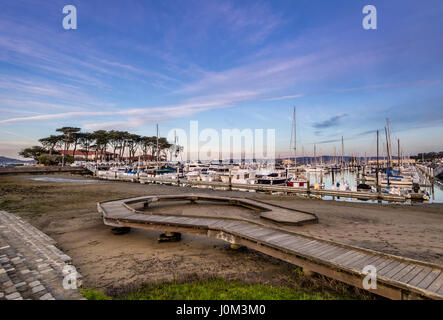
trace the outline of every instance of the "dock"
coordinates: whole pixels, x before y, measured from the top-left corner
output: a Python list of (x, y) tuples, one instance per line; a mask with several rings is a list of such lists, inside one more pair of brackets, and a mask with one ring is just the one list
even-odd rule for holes
[[(279, 212), (279, 207), (254, 200), (241, 198), (216, 197), (209, 195), (180, 195), (150, 196), (108, 201), (98, 203), (98, 210), (105, 225), (121, 228), (138, 228), (170, 232), (198, 234), (223, 240), (237, 246), (245, 246), (273, 257), (290, 263), (302, 267), (307, 274), (317, 273), (328, 277), (391, 299), (443, 299), (443, 267), (438, 265), (348, 245), (304, 235), (285, 229), (285, 221), (269, 224), (266, 218), (260, 222), (244, 219), (237, 219), (195, 215), (187, 216), (174, 213), (155, 214), (136, 210), (130, 206), (137, 203), (142, 203), (149, 207), (152, 202), (163, 201), (188, 201), (192, 203), (211, 200), (245, 207), (255, 210), (267, 210), (262, 212)], [(364, 289), (362, 280), (367, 276), (363, 269), (367, 265), (373, 265), (377, 271), (377, 289)], [(311, 216), (306, 222), (315, 223), (315, 219)], [(299, 215), (299, 219), (307, 219), (307, 215)]]
[(304, 188), (300, 188), (284, 186), (278, 186), (255, 184), (242, 184), (204, 181), (190, 181), (186, 179), (168, 179), (157, 177), (138, 176), (135, 174), (129, 174), (123, 175), (116, 172), (106, 171), (101, 171), (96, 173), (96, 177), (100, 179), (141, 183), (141, 184), (154, 183), (168, 184), (172, 185), (194, 187), (203, 187), (215, 189), (229, 190), (252, 191), (267, 192), (271, 193), (276, 192), (286, 194), (294, 194), (303, 195), (309, 197), (313, 196), (322, 197), (327, 196), (339, 198), (348, 198), (364, 200), (375, 200), (395, 202), (405, 202), (409, 200), (406, 196), (400, 195), (367, 192), (357, 191), (358, 192), (348, 191), (331, 190), (321, 189), (317, 189), (310, 187)]

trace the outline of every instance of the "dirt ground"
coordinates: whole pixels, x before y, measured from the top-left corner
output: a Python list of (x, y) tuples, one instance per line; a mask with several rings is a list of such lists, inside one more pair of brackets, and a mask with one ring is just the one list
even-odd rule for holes
[[(306, 199), (293, 196), (274, 196), (256, 193), (217, 191), (201, 189), (104, 181), (79, 183), (75, 182), (37, 181), (31, 179), (45, 177), (75, 179), (92, 179), (68, 174), (43, 175), (14, 175), (0, 176), (0, 209), (16, 213), (55, 239), (62, 250), (72, 257), (75, 265), (83, 276), (85, 285), (104, 289), (135, 286), (145, 282), (161, 282), (167, 280), (217, 276), (248, 281), (275, 284), (286, 284), (293, 280), (293, 266), (247, 249), (231, 250), (225, 242), (194, 235), (183, 235), (181, 243), (157, 243), (158, 231), (134, 230), (124, 235), (113, 235), (98, 217), (96, 205), (98, 201), (153, 194), (207, 193), (229, 196), (257, 198), (283, 206), (315, 213), (319, 219), (319, 224), (292, 228), (298, 232), (326, 239), (443, 265), (443, 205), (437, 204), (407, 206), (403, 205), (382, 205), (366, 203), (353, 203)], [(221, 205), (217, 210), (223, 210)]]

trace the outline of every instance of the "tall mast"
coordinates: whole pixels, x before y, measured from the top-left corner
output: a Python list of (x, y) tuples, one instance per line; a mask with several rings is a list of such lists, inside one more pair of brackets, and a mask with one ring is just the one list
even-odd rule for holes
[(293, 147), (294, 153), (294, 160), (295, 166), (297, 161), (296, 158), (296, 108), (294, 105), (293, 112), (292, 127), (291, 134), (290, 149), (292, 149)]
[(159, 134), (158, 123), (156, 126), (156, 155), (157, 165), (157, 169), (159, 166)]
[(400, 171), (401, 160), (400, 159), (400, 139), (398, 139), (398, 165)]
[(390, 148), (389, 145), (388, 130), (386, 126), (385, 128), (386, 142), (387, 158), (387, 168), (390, 168), (391, 164)]
[(316, 144), (314, 144), (314, 161), (315, 165), (317, 165), (316, 150)]
[(342, 165), (344, 168), (344, 140), (342, 135)]
[(334, 164), (336, 167), (337, 163), (337, 156), (336, 147), (334, 144)]
[(305, 156), (304, 151), (304, 147), (302, 144), (302, 152), (303, 164), (305, 164)]
[(389, 122), (389, 118), (386, 119), (387, 125), (387, 143), (389, 151), (388, 152), (389, 159), (389, 163), (392, 164), (392, 153), (391, 142), (390, 127)]
[(177, 153), (177, 139), (176, 130), (174, 130), (174, 150), (173, 148), (174, 155), (174, 159), (176, 162), (177, 158), (176, 160), (177, 156), (176, 157)]
[(377, 149), (376, 166), (376, 184), (377, 190), (378, 192), (379, 184), (379, 173), (378, 175), (379, 169), (379, 130), (377, 130)]

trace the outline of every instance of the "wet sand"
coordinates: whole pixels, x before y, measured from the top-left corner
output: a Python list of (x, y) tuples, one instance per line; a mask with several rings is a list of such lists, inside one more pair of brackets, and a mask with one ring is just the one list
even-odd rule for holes
[[(232, 192), (192, 188), (179, 188), (174, 186), (146, 185), (118, 182), (107, 182), (87, 183), (32, 180), (32, 175), (0, 176), (0, 208), (17, 214), (55, 239), (61, 249), (73, 258), (74, 263), (84, 277), (86, 286), (106, 289), (120, 287), (135, 286), (144, 282), (158, 282), (175, 279), (180, 280), (196, 277), (220, 276), (229, 279), (237, 278), (245, 281), (278, 284), (286, 284), (294, 282), (293, 266), (248, 249), (230, 250), (228, 243), (194, 235), (183, 235), (182, 241), (177, 243), (157, 243), (158, 231), (134, 230), (124, 235), (113, 235), (97, 216), (96, 202), (127, 197), (157, 194), (208, 193), (227, 196), (256, 198), (290, 208), (312, 212), (318, 216), (319, 224), (290, 228), (298, 232), (322, 238), (439, 264), (443, 266), (443, 205), (439, 204), (406, 206), (402, 205), (383, 205), (360, 203), (349, 203), (300, 198), (295, 196), (273, 196), (256, 193)], [(242, 214), (241, 210), (217, 206), (215, 212), (221, 215), (226, 208), (232, 214)], [(53, 174), (54, 178), (83, 179), (77, 176), (65, 174)], [(176, 206), (174, 210), (185, 210)]]

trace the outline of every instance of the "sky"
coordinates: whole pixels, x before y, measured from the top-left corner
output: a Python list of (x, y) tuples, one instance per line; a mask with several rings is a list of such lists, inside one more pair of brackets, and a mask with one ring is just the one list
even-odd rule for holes
[[(200, 129), (276, 129), (276, 155), (283, 156), (291, 154), (290, 145), (293, 107), (296, 105), (297, 153), (312, 154), (315, 143), (318, 154), (341, 153), (341, 137), (344, 137), (346, 155), (376, 154), (376, 130), (384, 130), (387, 117), (391, 120), (392, 140), (400, 139), (403, 154), (443, 150), (443, 2), (439, 0), (415, 1), (341, 0), (337, 1), (303, 0), (248, 1), (179, 0), (157, 1), (47, 0), (43, 1), (17, 0), (0, 0), (0, 155), (18, 158), (18, 150), (38, 143), (38, 139), (55, 133), (55, 129), (64, 126), (76, 126), (85, 131), (119, 129), (143, 135), (154, 135), (157, 122), (163, 136), (175, 128), (189, 129), (190, 121), (197, 120)], [(377, 8), (377, 30), (366, 30), (362, 27), (363, 7), (369, 3)], [(77, 8), (77, 30), (64, 30), (62, 8), (69, 4)]]

